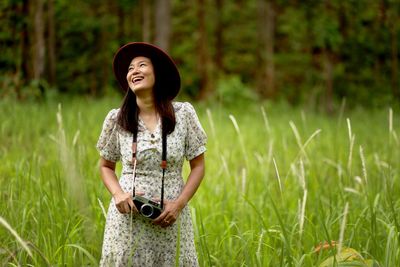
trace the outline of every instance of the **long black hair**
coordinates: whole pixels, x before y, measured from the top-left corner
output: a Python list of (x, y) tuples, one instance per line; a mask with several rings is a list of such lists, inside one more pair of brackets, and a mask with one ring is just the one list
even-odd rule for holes
[[(162, 133), (167, 135), (173, 132), (175, 128), (176, 121), (174, 109), (172, 103), (172, 99), (168, 94), (169, 90), (168, 85), (169, 84), (163, 83), (164, 78), (160, 75), (157, 75), (163, 73), (158, 71), (159, 64), (153, 64), (153, 68), (155, 77), (155, 83), (153, 89), (153, 98), (156, 111), (161, 117), (162, 127)], [(127, 131), (133, 133), (137, 130), (139, 109), (136, 100), (136, 96), (130, 88), (127, 88), (118, 116), (117, 121), (120, 126)], [(150, 61), (154, 62), (153, 60)]]

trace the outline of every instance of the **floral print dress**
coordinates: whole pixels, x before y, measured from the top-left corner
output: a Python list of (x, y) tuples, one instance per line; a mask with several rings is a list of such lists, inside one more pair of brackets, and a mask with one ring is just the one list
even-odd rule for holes
[[(176, 266), (176, 259), (179, 259), (178, 266), (198, 266), (198, 262), (195, 248), (192, 222), (188, 205), (184, 208), (174, 224), (166, 228), (155, 225), (148, 219), (140, 215), (121, 214), (117, 209), (113, 198), (109, 206), (106, 222), (100, 266)], [(174, 200), (179, 196), (183, 188), (182, 168), (185, 157), (189, 161), (205, 152), (206, 136), (193, 107), (190, 103), (173, 102), (176, 120), (175, 130), (167, 136), (167, 160), (168, 164), (165, 176), (164, 198)], [(152, 133), (147, 129), (143, 122), (139, 119), (137, 142), (137, 162), (135, 184), (136, 191), (144, 192), (146, 198), (160, 198), (161, 190), (162, 170), (160, 166), (162, 149), (161, 126), (160, 120)], [(97, 148), (100, 154), (104, 159), (115, 162), (122, 161), (122, 171), (119, 182), (124, 192), (132, 192), (133, 187), (132, 162), (132, 133), (124, 130), (117, 123), (118, 109), (113, 109), (107, 115), (97, 144)]]

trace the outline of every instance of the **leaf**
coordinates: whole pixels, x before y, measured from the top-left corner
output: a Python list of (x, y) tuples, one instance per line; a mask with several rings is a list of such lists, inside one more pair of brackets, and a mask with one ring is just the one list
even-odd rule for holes
[(380, 266), (377, 261), (371, 259), (367, 259), (369, 260), (366, 260), (366, 263), (368, 267), (380, 267)]
[(323, 267), (344, 266), (356, 266), (369, 267), (369, 266), (359, 252), (352, 248), (346, 248), (346, 247), (342, 249), (340, 253), (336, 254), (335, 256), (331, 256), (322, 262), (319, 266), (319, 267)]

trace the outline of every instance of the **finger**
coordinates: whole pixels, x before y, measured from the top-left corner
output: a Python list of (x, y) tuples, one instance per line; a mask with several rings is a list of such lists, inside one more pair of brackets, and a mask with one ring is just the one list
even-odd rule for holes
[(121, 208), (117, 206), (116, 207), (118, 212), (121, 213), (122, 213)]
[(130, 207), (127, 202), (124, 202), (123, 208), (124, 212), (125, 213), (129, 213), (131, 209), (130, 208)]
[(172, 216), (169, 214), (167, 214), (160, 222), (159, 224), (163, 227), (166, 227), (172, 225), (175, 221), (173, 217), (174, 216)]
[(174, 222), (172, 220), (168, 219), (164, 219), (163, 222), (163, 226), (164, 228), (167, 227), (171, 226)]
[(160, 221), (159, 225), (164, 228), (167, 226), (168, 226), (168, 224), (166, 220), (164, 219)]
[(125, 212), (123, 208), (121, 207), (119, 207), (118, 210), (119, 213), (124, 214)]
[(157, 224), (161, 224), (164, 220), (167, 214), (166, 211), (163, 211), (158, 217), (153, 220), (153, 223)]
[(174, 222), (170, 220), (166, 220), (164, 226), (165, 224), (165, 227), (171, 226)]
[(132, 198), (128, 199), (128, 204), (130, 208), (130, 211), (136, 213), (137, 213), (137, 209), (132, 199), (130, 199)]
[(115, 204), (116, 209), (121, 213), (122, 213), (121, 211), (121, 207), (120, 204)]
[(136, 193), (135, 191), (135, 194), (141, 196), (145, 195), (145, 193), (141, 191), (137, 191)]
[(164, 219), (163, 218), (159, 216), (160, 217), (158, 217), (152, 221), (154, 222), (152, 223), (160, 225), (163, 223)]

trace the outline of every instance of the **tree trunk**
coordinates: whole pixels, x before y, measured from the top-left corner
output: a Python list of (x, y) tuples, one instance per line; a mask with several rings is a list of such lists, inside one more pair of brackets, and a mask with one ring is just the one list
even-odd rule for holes
[[(325, 81), (325, 107), (328, 114), (333, 114), (333, 99), (334, 81), (333, 72), (334, 64), (333, 60), (335, 55), (331, 48), (329, 43), (325, 43), (323, 49), (323, 74)], [(336, 19), (335, 16), (335, 11), (331, 5), (330, 0), (325, 0), (324, 8), (324, 12), (332, 19)]]
[[(106, 90), (109, 79), (110, 73), (111, 68), (109, 67), (110, 61), (109, 55), (107, 49), (107, 41), (114, 38), (111, 32), (107, 30), (107, 21), (103, 21), (102, 24), (99, 43), (99, 54), (100, 52), (99, 61), (99, 65), (101, 66), (99, 76), (98, 78), (100, 82), (98, 90), (96, 90), (96, 95), (101, 95)], [(109, 3), (107, 0), (105, 3), (101, 2), (99, 13), (100, 16), (105, 17), (109, 14)], [(94, 71), (96, 71), (96, 66), (94, 66)]]
[(44, 5), (43, 0), (36, 0), (35, 3), (36, 3), (34, 11), (34, 38), (33, 61), (33, 77), (35, 80), (39, 80), (43, 78), (43, 76), (45, 65), (45, 50), (44, 27), (44, 20), (43, 11)]
[(142, 40), (145, 42), (151, 42), (151, 3), (147, 0), (141, 0), (142, 10)]
[(29, 29), (29, 27), (28, 29), (30, 15), (30, 11), (29, 0), (23, 0), (22, 11), (23, 22), (22, 26), (21, 35), (21, 71), (23, 83), (26, 83), (32, 76), (32, 75), (30, 71), (30, 58), (31, 60), (30, 51)]
[(326, 110), (328, 114), (332, 114), (333, 112), (333, 69), (332, 54), (328, 49), (324, 48), (323, 51), (323, 64), (325, 83), (326, 89), (325, 100), (325, 104)]
[(118, 19), (118, 23), (117, 28), (118, 28), (117, 35), (117, 39), (120, 45), (124, 45), (125, 43), (124, 39), (125, 37), (125, 13), (122, 7), (118, 4), (116, 4), (117, 14)]
[(215, 40), (216, 38), (215, 59), (215, 63), (217, 70), (218, 73), (223, 73), (224, 71), (223, 56), (223, 44), (224, 46), (223, 39), (223, 29), (224, 27), (223, 22), (223, 18), (222, 14), (223, 10), (223, 0), (216, 0), (216, 15), (217, 13), (216, 21)]
[(258, 26), (260, 49), (258, 50), (259, 56), (258, 56), (260, 64), (260, 71), (258, 75), (258, 90), (261, 96), (265, 98), (273, 98), (276, 96), (275, 77), (274, 54), (275, 32), (275, 5), (274, 1), (259, 0), (257, 1), (258, 17)]
[(265, 68), (266, 74), (267, 96), (274, 98), (276, 94), (275, 85), (275, 74), (274, 70), (275, 70), (274, 62), (273, 57), (274, 59), (274, 46), (275, 40), (274, 36), (275, 28), (275, 9), (273, 1), (267, 1), (267, 13), (266, 20), (267, 18), (266, 33), (266, 37), (267, 37), (265, 45), (266, 53), (266, 70)]
[(22, 25), (20, 35), (20, 49), (21, 53), (19, 54), (21, 58), (20, 61), (20, 66), (17, 67), (17, 77), (19, 81), (15, 87), (17, 99), (20, 100), (22, 99), (21, 86), (29, 81), (32, 75), (30, 69), (30, 60), (31, 58), (30, 53), (29, 34), (29, 30), (28, 26), (30, 15), (29, 0), (23, 0), (21, 8), (19, 12), (22, 19)]
[(56, 41), (55, 32), (54, 11), (54, 0), (48, 0), (48, 57), (49, 69), (48, 67), (49, 73), (49, 84), (53, 86), (55, 85), (56, 79), (56, 46), (55, 39)]
[[(110, 65), (110, 59), (107, 50), (107, 40), (113, 39), (112, 33), (107, 30), (107, 20), (103, 20), (99, 22), (100, 30), (99, 34), (96, 35), (93, 47), (92, 48), (90, 66), (90, 88), (89, 88), (91, 96), (98, 96), (102, 94), (107, 86), (109, 75)], [(91, 9), (94, 17), (99, 17), (106, 18), (109, 10), (113, 8), (111, 1), (103, 1), (94, 5)], [(123, 8), (118, 7), (117, 12), (123, 12)], [(125, 30), (123, 30), (117, 34), (123, 35), (125, 34)], [(120, 41), (123, 41), (124, 36), (119, 36), (121, 37)], [(122, 18), (122, 23), (126, 22)], [(123, 29), (125, 28), (121, 25), (120, 25)]]
[(400, 100), (399, 76), (398, 63), (398, 56), (399, 58), (398, 49), (398, 27), (399, 23), (398, 14), (396, 10), (393, 9), (396, 7), (392, 7), (392, 12), (389, 21), (390, 38), (391, 42), (391, 84), (393, 97), (398, 100)]
[(198, 68), (200, 79), (198, 99), (205, 100), (211, 92), (210, 91), (209, 62), (210, 62), (209, 57), (207, 43), (207, 36), (205, 20), (205, 0), (197, 0), (197, 16), (199, 25), (198, 28), (199, 33), (198, 48)]
[(171, 23), (171, 0), (156, 0), (155, 9), (155, 44), (157, 45), (165, 51), (168, 52), (170, 48)]

